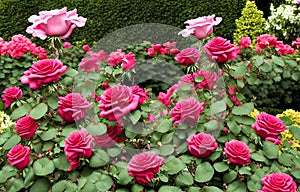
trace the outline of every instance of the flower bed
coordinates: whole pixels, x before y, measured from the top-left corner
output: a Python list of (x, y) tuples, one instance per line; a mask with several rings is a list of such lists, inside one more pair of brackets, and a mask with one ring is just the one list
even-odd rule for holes
[[(300, 162), (297, 144), (300, 138), (297, 111), (287, 111), (277, 115), (255, 110), (255, 105), (261, 103), (271, 106), (272, 102), (283, 102), (277, 95), (288, 98), (286, 103), (291, 103), (295, 89), (290, 88), (298, 79), (299, 56), (297, 51), (298, 41), (294, 41), (295, 48), (281, 43), (273, 36), (265, 34), (257, 38), (256, 50), (250, 49), (251, 39), (244, 37), (240, 42), (240, 48), (221, 37), (210, 37), (222, 19), (214, 16), (209, 16), (186, 21), (187, 27), (179, 33), (184, 38), (194, 38), (196, 43), (182, 49), (177, 48), (176, 42), (164, 42), (157, 44), (146, 42), (113, 51), (109, 53), (87, 45), (80, 47), (67, 42), (63, 43), (61, 39), (67, 38), (75, 27), (83, 27), (86, 19), (77, 16), (76, 10), (69, 12), (65, 9), (41, 12), (39, 16), (32, 16), (30, 20), (34, 23), (26, 31), (40, 38), (49, 38), (53, 50), (34, 52), (36, 46), (23, 36), (18, 36), (21, 42), (13, 40), (9, 42), (1, 41), (0, 46), (2, 63), (1, 68), (6, 79), (2, 96), (3, 106), (0, 115), (0, 166), (0, 189), (4, 191), (119, 191), (190, 191), (296, 191), (300, 177), (298, 169)], [(56, 31), (56, 25), (67, 25), (66, 30)], [(9, 50), (20, 50), (17, 58)], [(281, 89), (291, 91), (281, 95)], [(13, 49), (9, 46), (19, 47)]]

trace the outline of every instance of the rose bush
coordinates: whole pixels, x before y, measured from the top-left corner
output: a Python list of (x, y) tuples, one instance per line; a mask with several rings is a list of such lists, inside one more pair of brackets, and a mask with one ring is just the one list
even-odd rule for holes
[[(41, 59), (31, 52), (25, 53), (19, 58), (14, 58), (9, 54), (2, 55), (1, 59), (5, 64), (0, 66), (5, 78), (1, 107), (4, 112), (0, 114), (0, 190), (5, 191), (142, 191), (150, 192), (179, 191), (222, 191), (295, 190), (300, 181), (298, 168), (300, 164), (299, 152), (291, 141), (299, 140), (300, 130), (296, 123), (294, 116), (282, 115), (277, 117), (266, 113), (261, 109), (259, 115), (253, 115), (255, 105), (259, 103), (261, 97), (251, 90), (251, 85), (271, 87), (268, 81), (280, 82), (274, 74), (285, 74), (283, 78), (292, 78), (296, 82), (297, 70), (293, 72), (289, 66), (298, 67), (298, 52), (277, 52), (283, 44), (279, 42), (274, 46), (263, 47), (259, 44), (260, 51), (254, 50), (246, 46), (238, 48), (227, 40), (220, 37), (209, 39), (213, 29), (220, 22), (220, 18), (204, 17), (187, 22), (187, 33), (197, 39), (198, 61), (185, 66), (177, 56), (190, 46), (179, 50), (174, 42), (151, 43), (145, 42), (109, 52), (73, 43), (65, 45), (55, 37), (47, 37), (55, 42), (55, 49), (47, 51), (47, 59)], [(153, 67), (160, 69), (162, 79), (175, 79), (167, 85), (154, 81), (139, 82), (139, 78), (145, 80)], [(50, 28), (57, 20), (59, 27), (63, 24), (70, 24), (66, 18), (67, 13), (59, 15), (57, 10), (49, 13)], [(4, 90), (14, 86), (19, 86), (11, 95)], [(163, 65), (166, 61), (178, 70), (173, 70)], [(9, 107), (3, 106), (7, 99), (10, 103)], [(266, 80), (262, 82), (261, 72)], [(19, 89), (23, 91), (19, 99)], [(172, 76), (163, 76), (168, 72)], [(51, 34), (57, 36), (65, 36), (60, 34)], [(292, 135), (289, 140), (287, 133)], [(276, 144), (275, 140), (283, 141)], [(15, 69), (11, 65), (20, 67)], [(290, 49), (286, 46), (282, 49)]]

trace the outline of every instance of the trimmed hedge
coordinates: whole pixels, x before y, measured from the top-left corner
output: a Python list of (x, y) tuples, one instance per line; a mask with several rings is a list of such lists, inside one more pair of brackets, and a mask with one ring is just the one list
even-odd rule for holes
[(15, 0), (2, 0), (0, 3), (0, 36), (8, 41), (12, 35), (19, 34), (23, 34), (30, 37), (25, 31), (30, 24), (27, 20), (29, 16), (35, 14), (37, 15), (39, 11), (46, 10), (59, 9), (66, 6), (70, 10), (77, 8), (79, 15), (88, 18), (86, 26), (80, 29), (75, 29), (75, 33), (66, 40), (73, 42), (85, 39), (88, 43), (96, 41), (105, 35), (124, 27), (135, 24), (148, 23), (157, 23), (166, 24), (182, 28), (184, 28), (184, 21), (201, 16), (210, 15), (214, 14), (223, 17), (223, 20), (215, 31), (215, 35), (224, 37), (232, 40), (232, 35), (235, 29), (235, 20), (241, 16), (241, 11), (245, 4), (245, 0), (223, 0), (221, 3), (214, 0), (209, 1), (205, 0), (172, 1), (166, 0), (153, 0), (149, 1), (139, 0), (77, 0)]

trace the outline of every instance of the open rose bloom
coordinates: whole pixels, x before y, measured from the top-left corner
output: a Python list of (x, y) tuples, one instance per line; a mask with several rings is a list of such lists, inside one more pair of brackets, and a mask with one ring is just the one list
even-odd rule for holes
[(27, 20), (33, 24), (27, 28), (26, 32), (33, 35), (34, 37), (38, 37), (43, 40), (47, 38), (49, 36), (58, 36), (62, 39), (65, 39), (69, 37), (74, 29), (78, 27), (83, 27), (85, 24), (87, 19), (77, 15), (77, 9), (72, 10), (74, 11), (68, 11), (67, 13), (67, 8), (65, 7), (66, 8), (52, 10), (50, 11), (43, 11), (39, 12), (39, 15), (33, 15)]

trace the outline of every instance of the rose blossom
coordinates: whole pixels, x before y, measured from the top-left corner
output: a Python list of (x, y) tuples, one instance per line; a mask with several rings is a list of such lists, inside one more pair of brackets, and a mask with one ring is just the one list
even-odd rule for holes
[(149, 99), (148, 97), (149, 91), (147, 91), (149, 90), (145, 91), (137, 85), (135, 86), (133, 86), (131, 87), (132, 93), (139, 96), (139, 105), (141, 105), (145, 102), (144, 101)]
[(35, 134), (36, 130), (38, 127), (38, 123), (32, 118), (28, 115), (26, 116), (21, 118), (16, 122), (16, 126), (15, 127), (18, 134), (21, 138), (29, 139)]
[(26, 167), (30, 162), (30, 148), (27, 146), (23, 146), (20, 144), (19, 144), (15, 146), (8, 152), (7, 156), (7, 160), (10, 165), (15, 167), (20, 170)]
[(94, 140), (94, 144), (99, 147), (102, 147), (109, 148), (113, 146), (117, 143), (123, 142), (125, 139), (119, 136), (123, 134), (123, 133), (120, 122), (115, 125), (117, 126), (109, 126), (107, 127), (107, 131), (105, 134), (97, 136), (93, 136)]
[(92, 156), (92, 147), (93, 137), (89, 134), (87, 130), (82, 128), (81, 130), (75, 131), (70, 135), (66, 138), (65, 142), (64, 151), (66, 153), (67, 159), (70, 164), (69, 171), (71, 171), (76, 168), (80, 166), (80, 157), (87, 158), (88, 158)]
[(154, 178), (154, 175), (159, 172), (160, 168), (163, 164), (165, 161), (165, 159), (157, 155), (153, 152), (142, 152), (144, 153), (140, 153), (133, 156), (128, 164), (127, 168), (128, 172), (131, 176), (136, 178), (138, 184), (142, 185), (146, 185), (151, 182), (151, 179)]
[(87, 45), (83, 45), (82, 48), (85, 52), (88, 52), (90, 50), (90, 46), (86, 44)]
[(241, 46), (243, 48), (249, 48), (250, 44), (251, 46), (251, 41), (250, 37), (242, 37), (238, 42)]
[[(300, 38), (297, 38), (295, 42), (294, 40), (292, 43), (292, 46), (295, 47), (300, 48)], [(1, 45), (0, 44), (0, 46), (1, 46)]]
[(22, 35), (14, 35), (11, 40), (7, 45), (7, 53), (13, 58), (18, 59), (22, 57), (25, 54), (31, 51), (34, 45), (31, 40), (26, 37)]
[(40, 60), (47, 59), (48, 57), (46, 51), (43, 47), (40, 46), (36, 47), (38, 46), (33, 46), (31, 52), (33, 53), (31, 54), (38, 55)]
[(90, 57), (92, 58), (83, 58), (79, 64), (78, 65), (82, 70), (88, 73), (90, 73), (94, 68), (95, 73), (96, 72), (98, 71), (98, 67), (100, 62), (98, 58), (94, 57)]
[(203, 80), (197, 84), (197, 87), (200, 89), (205, 89), (203, 88), (212, 89), (214, 87), (219, 78), (218, 74), (214, 72), (212, 72), (208, 70), (197, 70), (193, 75), (195, 79), (199, 76), (202, 76), (203, 78)]
[(211, 40), (206, 44), (203, 47), (203, 51), (204, 49), (206, 53), (208, 57), (209, 57), (213, 60), (219, 63), (224, 63), (228, 61), (229, 60), (235, 60), (237, 56), (237, 52), (236, 47), (235, 45), (230, 43), (230, 41), (221, 37), (216, 37)]
[(72, 44), (69, 42), (64, 42), (63, 45), (64, 48), (66, 49), (70, 48)]
[(205, 103), (197, 101), (195, 98), (191, 97), (190, 98), (183, 100), (175, 104), (177, 105), (170, 111), (170, 115), (172, 116), (172, 120), (174, 121), (174, 124), (179, 124), (185, 122), (190, 123), (194, 123), (198, 121), (200, 116), (200, 113), (203, 112), (203, 104)]
[(102, 118), (106, 118), (111, 121), (116, 121), (118, 120), (125, 115), (136, 109), (139, 103), (140, 97), (139, 95), (133, 94), (131, 88), (127, 86), (123, 85), (117, 85), (117, 86), (106, 89), (104, 93), (101, 96), (100, 100), (99, 109), (101, 110), (100, 115)]
[(294, 49), (289, 45), (287, 44), (283, 44), (278, 46), (277, 47), (277, 54), (280, 55), (292, 54), (294, 53)]
[(121, 66), (124, 71), (127, 70), (134, 69), (136, 61), (135, 59), (135, 55), (131, 52), (130, 53), (126, 55), (122, 58), (122, 62)]
[(184, 66), (188, 66), (198, 62), (200, 60), (201, 56), (200, 52), (195, 48), (187, 48), (183, 50), (175, 56), (175, 60), (180, 63), (180, 64)]
[(29, 84), (30, 88), (33, 89), (37, 89), (41, 88), (44, 83), (57, 82), (59, 81), (60, 77), (60, 75), (65, 73), (68, 67), (63, 65), (63, 64), (60, 60), (56, 59), (45, 59), (34, 63), (29, 70), (25, 71), (23, 76), (20, 78), (23, 85), (24, 84)]
[(210, 156), (211, 153), (216, 149), (217, 149), (218, 145), (215, 139), (212, 135), (203, 133), (197, 133), (199, 134), (194, 134), (190, 136), (189, 137), (187, 140), (188, 144), (188, 148), (191, 154), (197, 157), (204, 158)]
[(250, 161), (250, 150), (248, 146), (243, 142), (235, 140), (231, 140), (233, 141), (227, 142), (225, 143), (225, 147), (224, 149), (226, 157), (228, 158), (231, 163), (242, 165), (248, 164)]
[(160, 101), (168, 107), (172, 106), (171, 105), (171, 99), (170, 99), (173, 93), (177, 91), (179, 89), (180, 85), (176, 84), (174, 85), (167, 90), (167, 93), (161, 92), (159, 93), (158, 98)]
[(202, 39), (206, 37), (211, 35), (213, 31), (214, 26), (218, 25), (222, 20), (222, 18), (220, 17), (216, 17), (215, 19), (215, 15), (210, 15), (212, 16), (208, 16), (200, 17), (195, 19), (187, 20), (185, 23), (185, 24), (189, 25), (185, 27), (187, 28), (179, 32), (183, 37), (188, 37), (188, 36), (193, 34), (197, 39)]
[(79, 17), (77, 13), (77, 8), (72, 11), (67, 12), (67, 8), (65, 7), (61, 9), (57, 9), (49, 11), (43, 11), (39, 12), (39, 16), (35, 15), (29, 16), (31, 17), (27, 20), (33, 24), (27, 28), (26, 32), (33, 35), (34, 37), (38, 37), (43, 40), (48, 36), (58, 36), (62, 39), (68, 38), (71, 34), (74, 29), (78, 27), (83, 27), (85, 24), (87, 19), (82, 17)]
[(260, 192), (296, 192), (297, 190), (297, 186), (292, 177), (287, 174), (283, 173), (271, 173), (273, 174), (269, 174), (265, 175), (261, 182), (262, 182), (263, 188), (262, 186), (262, 190), (257, 191)]
[(125, 51), (124, 53), (121, 49), (117, 49), (117, 51), (115, 52), (113, 52), (109, 55), (108, 60), (108, 61), (111, 66), (115, 66), (120, 64), (125, 55)]
[(256, 42), (256, 48), (259, 49), (265, 49), (270, 46), (270, 47), (274, 47), (276, 46), (278, 42), (277, 43), (277, 38), (275, 36), (268, 34), (264, 34), (259, 36), (258, 35)]
[(60, 117), (64, 120), (70, 122), (77, 121), (85, 117), (86, 111), (87, 109), (92, 108), (91, 104), (87, 101), (87, 99), (83, 97), (80, 93), (70, 93), (63, 97), (59, 97), (58, 108), (58, 112)]
[(3, 95), (1, 96), (3, 101), (4, 101), (5, 105), (6, 108), (10, 106), (16, 99), (20, 99), (22, 96), (22, 90), (18, 87), (14, 86), (14, 87), (7, 88), (3, 91)]
[[(283, 122), (278, 118), (275, 116), (268, 114), (264, 112), (262, 112), (256, 117), (256, 121), (252, 126), (252, 128), (256, 131), (257, 135), (258, 135), (265, 139), (270, 138), (277, 140), (281, 132), (285, 131), (287, 129)], [(267, 139), (270, 141), (272, 141), (272, 139)]]

